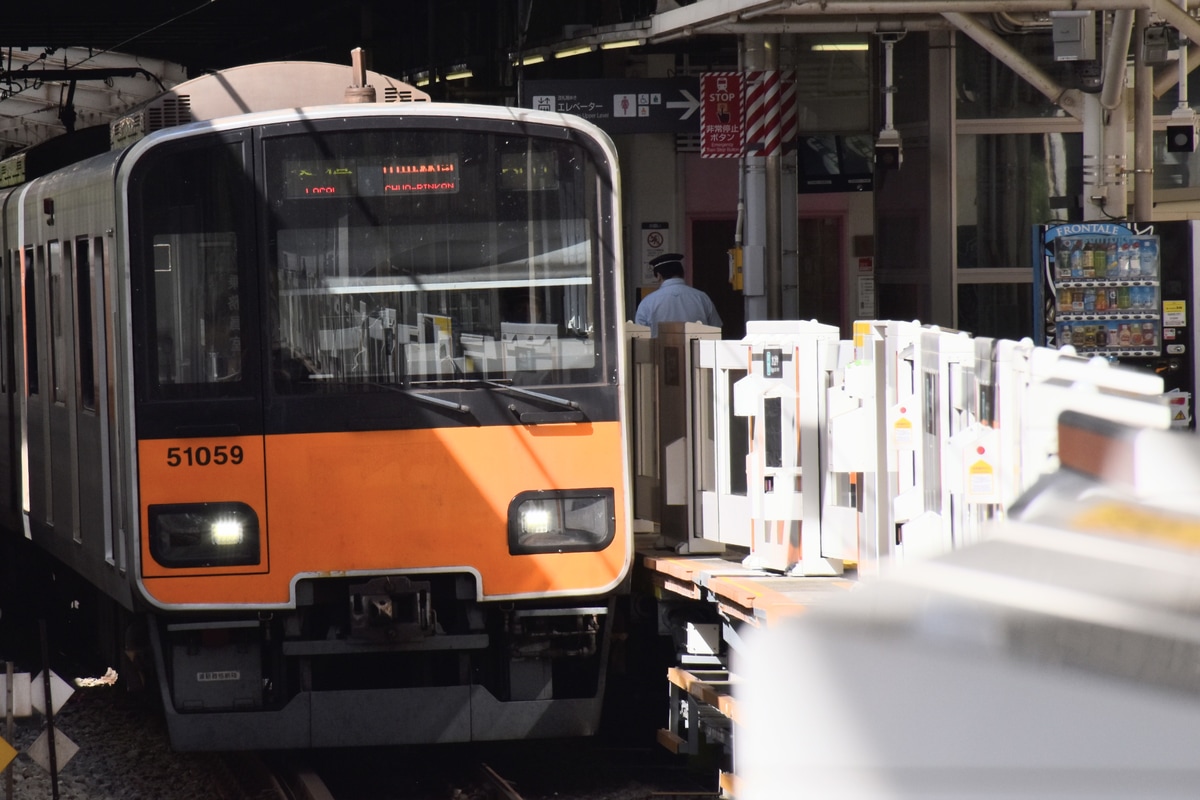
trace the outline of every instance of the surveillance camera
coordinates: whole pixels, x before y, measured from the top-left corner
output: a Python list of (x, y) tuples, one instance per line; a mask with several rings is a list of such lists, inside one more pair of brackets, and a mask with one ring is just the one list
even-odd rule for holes
[(1146, 65), (1157, 66), (1166, 64), (1173, 60), (1178, 60), (1179, 36), (1177, 29), (1164, 25), (1158, 25), (1145, 28), (1143, 32), (1143, 58)]
[(1167, 134), (1167, 152), (1194, 152), (1196, 147), (1196, 127), (1192, 125), (1169, 125), (1166, 130)]
[(1166, 143), (1168, 152), (1194, 152), (1196, 148), (1198, 121), (1194, 113), (1187, 109), (1176, 109), (1172, 114), (1171, 119), (1166, 128)]
[(902, 162), (902, 144), (898, 132), (885, 130), (880, 135), (875, 143), (874, 156), (876, 170), (898, 169)]

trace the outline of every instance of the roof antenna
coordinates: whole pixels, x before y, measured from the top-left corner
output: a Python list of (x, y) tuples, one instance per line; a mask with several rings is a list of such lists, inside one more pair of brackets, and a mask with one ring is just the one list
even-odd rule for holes
[(358, 47), (351, 50), (352, 62), (352, 84), (346, 88), (344, 98), (346, 103), (372, 103), (376, 101), (376, 93), (375, 88), (367, 83), (363, 48)]

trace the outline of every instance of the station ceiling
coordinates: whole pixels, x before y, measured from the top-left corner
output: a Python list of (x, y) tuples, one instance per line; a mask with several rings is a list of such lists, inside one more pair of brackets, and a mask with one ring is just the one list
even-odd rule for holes
[[(79, 71), (74, 100), (79, 109), (77, 127), (100, 122), (157, 94), (156, 83), (171, 83), (209, 71), (261, 61), (304, 60), (349, 64), (351, 50), (361, 46), (367, 53), (367, 67), (402, 79), (418, 70), (443, 71), (453, 64), (470, 63), (477, 69), (471, 99), (495, 103), (514, 93), (511, 74), (501, 69), (515, 47), (570, 38), (580, 31), (648, 19), (662, 1), (676, 8), (676, 0), (342, 0), (61, 0), (20, 4), (7, 11), (0, 27), (0, 155), (65, 129), (59, 116), (69, 89), (68, 81), (43, 79), (39, 73), (45, 69)], [(82, 70), (124, 67), (144, 70), (140, 78), (87, 75)], [(429, 92), (441, 100), (435, 86)]]
[(678, 8), (677, 0), (347, 0), (151, 0), (63, 0), (59, 2), (23, 3), (0, 24), (0, 47), (90, 47), (179, 62), (190, 71), (216, 69), (264, 60), (345, 60), (350, 49), (361, 46), (373, 53), (378, 68), (407, 69), (421, 65), (480, 59), (512, 47), (517, 38), (535, 41), (564, 38), (576, 30), (648, 19), (662, 2)]
[[(0, 27), (0, 155), (67, 128), (62, 115), (71, 82), (38, 77), (39, 70), (132, 69), (134, 75), (79, 75), (72, 100), (78, 112), (75, 127), (98, 124), (157, 94), (158, 88), (208, 71), (260, 61), (310, 60), (349, 64), (351, 49), (364, 47), (369, 68), (406, 80), (423, 71), (442, 75), (454, 66), (469, 65), (476, 77), (451, 89), (444, 83), (424, 87), (434, 98), (508, 102), (515, 94), (514, 54), (551, 50), (572, 42), (590, 45), (597, 57), (550, 61), (525, 76), (564, 79), (603, 77), (602, 43), (636, 36), (640, 53), (686, 53), (693, 68), (727, 68), (736, 63), (736, 33), (783, 33), (868, 36), (888, 31), (945, 28), (963, 24), (963, 16), (987, 17), (991, 26), (1049, 29), (1049, 11), (1077, 7), (1079, 0), (341, 0), (42, 0), (8, 10)], [(1094, 0), (1109, 10), (1147, 8), (1181, 28), (1192, 27), (1193, 41), (1200, 41), (1200, 26), (1172, 0)]]

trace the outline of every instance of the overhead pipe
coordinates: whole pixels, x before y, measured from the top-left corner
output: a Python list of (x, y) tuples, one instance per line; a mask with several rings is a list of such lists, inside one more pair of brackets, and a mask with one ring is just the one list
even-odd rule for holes
[(1095, 10), (1106, 11), (1148, 9), (1157, 11), (1156, 6), (1162, 4), (1164, 0), (996, 0), (992, 2), (988, 0), (796, 0), (785, 9), (778, 7), (760, 8), (738, 14), (743, 19), (751, 19), (777, 13), (788, 15), (882, 14), (887, 15), (918, 13), (973, 13), (977, 14), (1031, 12)]
[(885, 68), (884, 77), (884, 125), (880, 138), (892, 138), (896, 136), (893, 120), (894, 96), (896, 89), (894, 82), (894, 47), (898, 40), (895, 36), (883, 39)]
[[(874, 33), (886, 30), (887, 22), (865, 20), (860, 18), (869, 15), (892, 21), (915, 14), (915, 19), (894, 23), (897, 31), (935, 30), (939, 26), (927, 15), (940, 14), (944, 19), (954, 14), (986, 14), (1045, 13), (1058, 10), (1077, 11), (1084, 5), (1090, 10), (1124, 12), (1147, 11), (1163, 18), (1194, 44), (1185, 52), (1189, 64), (1200, 64), (1200, 23), (1172, 0), (792, 0), (788, 2), (763, 3), (738, 11), (731, 2), (722, 3), (723, 13), (706, 21), (701, 17), (696, 4), (654, 16), (651, 25), (650, 42), (664, 42), (693, 36), (699, 27), (741, 34), (791, 32), (788, 17), (822, 16), (821, 20), (796, 24), (798, 32), (831, 33)], [(1154, 96), (1159, 99), (1179, 83), (1174, 69), (1161, 72), (1153, 84)], [(1066, 100), (1053, 82), (1044, 78), (1030, 81), (1055, 102)], [(1124, 61), (1109, 55), (1104, 86), (1113, 87), (1119, 82), (1112, 77)], [(1024, 77), (1033, 74), (1031, 66), (1014, 66), (1025, 61), (1015, 54), (1001, 59)], [(961, 26), (956, 26), (999, 58), (1001, 50)], [(671, 19), (682, 13), (689, 15), (686, 25), (672, 26)], [(1063, 108), (1074, 117), (1079, 117), (1076, 103), (1073, 108)], [(992, 32), (977, 23), (971, 30)], [(1103, 98), (1106, 108), (1111, 107), (1111, 94)], [(750, 22), (776, 14), (776, 19)], [(844, 21), (833, 19), (840, 15), (847, 17)], [(1120, 51), (1128, 52), (1128, 42)], [(988, 42), (999, 41), (999, 37), (993, 37)]]
[[(737, 215), (735, 225), (735, 247), (738, 251), (742, 250), (745, 239), (746, 195), (746, 156), (743, 148), (742, 153), (738, 158), (738, 184)], [(739, 36), (737, 42), (737, 70), (740, 75), (746, 71), (746, 46), (744, 37)]]
[(1149, 10), (1157, 14), (1174, 27), (1180, 31), (1181, 35), (1194, 42), (1200, 42), (1200, 23), (1185, 10), (1171, 0), (1151, 0), (1151, 6)]
[[(1178, 96), (1176, 114), (1182, 114), (1191, 115), (1191, 110), (1188, 104), (1188, 46), (1191, 37), (1181, 31), (1181, 44), (1178, 67)], [(1180, 4), (1186, 4), (1186, 0), (1180, 0)]]
[[(845, 25), (862, 24), (854, 17), (875, 16), (892, 18), (913, 15), (1046, 13), (1052, 11), (1077, 11), (1083, 8), (1098, 11), (1147, 11), (1158, 15), (1186, 34), (1190, 40), (1200, 42), (1200, 23), (1171, 0), (791, 0), (787, 2), (760, 3), (740, 8), (731, 0), (712, 0), (720, 10), (716, 13), (705, 16), (706, 4), (696, 3), (653, 16), (647, 38), (652, 42), (662, 42), (694, 35), (700, 27), (723, 28), (735, 33), (734, 25), (744, 25), (749, 21), (763, 19), (772, 32), (781, 32), (780, 26), (790, 16), (819, 16), (836, 25), (831, 19), (840, 15), (849, 18)], [(758, 31), (742, 29), (735, 32), (753, 33)], [(852, 30), (848, 27), (833, 30)], [(764, 19), (773, 16), (769, 23)]]
[(1073, 117), (1082, 120), (1083, 110), (1078, 90), (1064, 88), (1031, 63), (1005, 40), (971, 15), (954, 12), (943, 12), (943, 16), (992, 55), (1011, 69), (1020, 77)]
[[(740, 161), (743, 166), (742, 186), (744, 187), (745, 209), (743, 215), (743, 268), (744, 272), (743, 299), (746, 320), (772, 319), (768, 302), (767, 255), (770, 245), (767, 225), (771, 212), (767, 198), (767, 165), (764, 157), (743, 155)], [(739, 49), (739, 72), (768, 69), (765, 35), (749, 35), (742, 38), (742, 45)]]
[(1146, 10), (1159, 15), (1182, 31), (1191, 30), (1189, 37), (1195, 40), (1200, 36), (1200, 23), (1172, 0), (793, 0), (791, 4), (758, 6), (746, 11), (726, 13), (741, 20), (750, 20), (774, 14), (805, 16), (809, 15), (832, 16), (932, 14), (961, 13), (984, 14), (1045, 13), (1055, 11), (1129, 11)]
[(1107, 110), (1113, 110), (1121, 103), (1124, 94), (1127, 58), (1134, 24), (1134, 11), (1126, 9), (1115, 12), (1113, 20), (1113, 28), (1105, 61), (1100, 98), (1100, 105)]
[(1135, 14), (1134, 66), (1134, 167), (1133, 220), (1148, 221), (1152, 218), (1153, 205), (1153, 101), (1149, 79), (1153, 70), (1145, 64), (1144, 34), (1149, 18), (1149, 12), (1138, 10)]
[(1037, 19), (1037, 15), (1032, 15), (1035, 20), (1028, 22), (1020, 19), (1010, 12), (994, 12), (993, 16), (997, 27), (1004, 33), (1021, 35), (1044, 32), (1052, 28), (1053, 23), (1047, 19)]
[(792, 21), (786, 18), (777, 21), (721, 22), (698, 27), (695, 31), (708, 33), (737, 34), (795, 33), (804, 34), (867, 34), (938, 31), (953, 29), (952, 25), (942, 16), (914, 16), (906, 18), (895, 17), (871, 19), (847, 18), (843, 20), (826, 19), (812, 20), (808, 19)]

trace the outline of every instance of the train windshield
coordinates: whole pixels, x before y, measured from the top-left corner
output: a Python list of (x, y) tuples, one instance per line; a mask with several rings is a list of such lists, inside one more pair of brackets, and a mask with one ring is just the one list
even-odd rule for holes
[(271, 366), (275, 390), (286, 393), (475, 381), (557, 384), (595, 382), (604, 376), (602, 274), (612, 274), (611, 251), (601, 246), (602, 219), (611, 213), (607, 189), (588, 149), (573, 140), (477, 130), (388, 129), (267, 137), (263, 143), (269, 232)]

